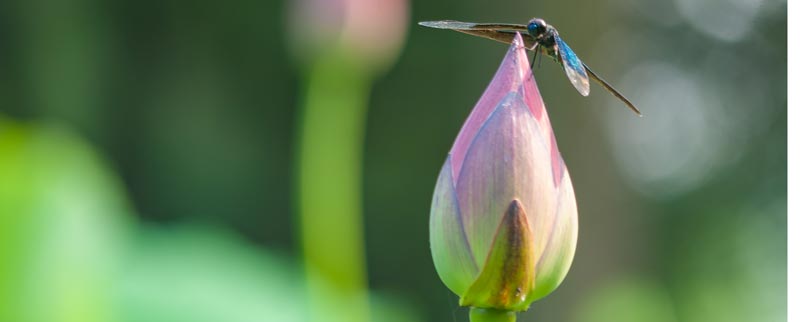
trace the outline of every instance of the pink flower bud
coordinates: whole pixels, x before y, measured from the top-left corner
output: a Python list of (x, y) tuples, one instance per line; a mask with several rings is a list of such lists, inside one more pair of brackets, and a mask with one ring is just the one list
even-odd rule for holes
[(560, 155), (545, 107), (530, 70), (522, 38), (517, 35), (494, 78), (476, 105), (459, 133), (439, 176), (434, 193), (430, 222), (431, 249), (437, 272), (447, 287), (461, 297), (460, 305), (510, 311), (524, 311), (533, 302), (552, 292), (565, 277), (573, 259), (577, 238), (577, 210), (571, 179)]

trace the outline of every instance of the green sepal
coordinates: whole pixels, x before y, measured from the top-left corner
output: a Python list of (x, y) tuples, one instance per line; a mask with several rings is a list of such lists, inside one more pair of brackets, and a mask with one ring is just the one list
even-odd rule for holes
[(460, 300), (460, 305), (482, 308), (489, 308), (504, 311), (525, 311), (533, 300), (530, 294), (534, 288), (535, 260), (533, 249), (533, 236), (526, 214), (520, 201), (515, 199), (510, 204), (495, 234), (490, 251), (479, 275)]

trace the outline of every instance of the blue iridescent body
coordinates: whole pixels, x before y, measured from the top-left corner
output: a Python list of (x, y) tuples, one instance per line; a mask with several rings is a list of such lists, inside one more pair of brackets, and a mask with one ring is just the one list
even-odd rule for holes
[(536, 40), (536, 47), (541, 46), (541, 50), (547, 51), (547, 54), (555, 56), (553, 52), (558, 53), (557, 60), (562, 65), (569, 80), (582, 96), (586, 96), (590, 93), (589, 78), (582, 62), (572, 50), (561, 38), (555, 28), (549, 25), (542, 19), (538, 18), (533, 18), (526, 27), (528, 34)]
[(640, 111), (625, 97), (604, 80), (597, 75), (584, 63), (578, 57), (574, 52), (559, 35), (557, 30), (540, 18), (534, 18), (526, 25), (490, 23), (472, 23), (449, 20), (421, 22), (419, 24), (424, 26), (441, 29), (449, 29), (510, 44), (517, 33), (522, 33), (526, 47), (535, 52), (534, 61), (536, 58), (536, 54), (540, 53), (549, 57), (559, 63), (563, 68), (568, 79), (580, 94), (587, 96), (590, 91), (590, 78), (596, 81), (604, 88), (623, 102), (636, 114), (641, 115)]

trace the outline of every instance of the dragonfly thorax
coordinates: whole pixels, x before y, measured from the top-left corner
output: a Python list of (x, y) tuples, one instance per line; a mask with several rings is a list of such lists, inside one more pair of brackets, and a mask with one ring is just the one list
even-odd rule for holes
[(543, 19), (539, 18), (532, 18), (527, 26), (528, 33), (539, 43), (545, 47), (549, 47), (554, 45), (554, 36), (557, 35), (557, 31), (551, 26), (546, 23)]

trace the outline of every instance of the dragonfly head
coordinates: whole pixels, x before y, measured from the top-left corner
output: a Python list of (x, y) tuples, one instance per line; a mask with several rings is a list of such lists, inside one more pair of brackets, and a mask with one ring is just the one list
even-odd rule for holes
[(547, 23), (543, 19), (539, 18), (532, 18), (527, 26), (528, 33), (537, 40), (541, 40), (546, 37), (548, 33), (548, 28), (549, 30)]

